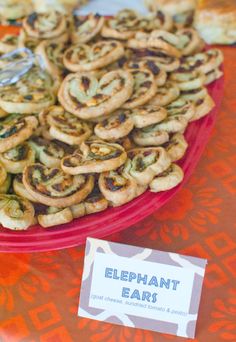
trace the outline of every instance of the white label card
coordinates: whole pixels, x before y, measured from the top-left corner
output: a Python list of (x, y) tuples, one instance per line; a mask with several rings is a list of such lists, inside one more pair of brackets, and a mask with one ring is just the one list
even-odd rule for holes
[(206, 260), (182, 255), (114, 243), (102, 240), (88, 238), (86, 246), (86, 252), (80, 298), (79, 316), (131, 327), (141, 328), (185, 337), (194, 338), (199, 304), (206, 263)]

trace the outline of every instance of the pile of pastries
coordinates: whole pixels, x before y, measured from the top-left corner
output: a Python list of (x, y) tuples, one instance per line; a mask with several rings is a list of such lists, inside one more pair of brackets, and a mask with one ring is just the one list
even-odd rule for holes
[[(125, 9), (112, 18), (105, 18), (97, 14), (91, 14), (86, 17), (73, 16), (72, 20), (57, 12), (34, 13), (24, 19), (19, 37), (7, 35), (0, 40), (0, 52), (12, 51), (18, 47), (27, 47), (40, 56), (41, 63), (37, 63), (15, 83), (0, 87), (0, 222), (4, 227), (17, 230), (24, 230), (38, 222), (44, 228), (69, 222), (78, 217), (105, 210), (109, 206), (120, 206), (132, 200), (146, 191), (159, 192), (168, 190), (178, 185), (184, 178), (183, 170), (175, 163), (185, 155), (188, 145), (184, 135), (189, 123), (208, 114), (215, 105), (205, 86), (222, 76), (220, 66), (223, 60), (222, 53), (216, 49), (204, 50), (204, 43), (193, 28), (174, 29), (172, 18), (160, 11), (154, 14), (144, 17), (131, 10)], [(0, 68), (4, 69), (13, 61), (24, 57), (24, 51), (0, 57)]]
[(175, 26), (179, 28), (188, 26), (192, 24), (198, 31), (203, 39), (209, 44), (235, 44), (236, 40), (236, 0), (163, 0), (143, 0), (150, 11), (154, 11), (160, 10), (172, 16)]

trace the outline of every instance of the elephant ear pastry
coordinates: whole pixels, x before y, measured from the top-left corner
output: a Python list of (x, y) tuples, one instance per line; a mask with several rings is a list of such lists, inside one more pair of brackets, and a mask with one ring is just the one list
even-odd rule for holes
[(48, 11), (50, 12), (38, 13), (34, 12), (23, 20), (23, 27), (27, 34), (31, 37), (38, 39), (46, 39), (55, 38), (62, 35), (66, 31), (67, 27), (67, 22), (65, 16), (60, 13), (56, 11)]
[(162, 30), (153, 30), (150, 34), (148, 33), (138, 31), (133, 38), (128, 41), (127, 44), (129, 48), (137, 49), (141, 49), (156, 48), (166, 52), (170, 55), (178, 58), (181, 57), (181, 52), (179, 48), (180, 42), (180, 38), (176, 35), (172, 33)]
[(136, 128), (141, 128), (158, 123), (165, 119), (167, 117), (167, 113), (166, 109), (159, 106), (151, 105), (146, 104), (146, 105), (133, 109), (131, 113), (131, 117), (133, 121)]
[(171, 164), (169, 168), (162, 173), (158, 175), (154, 178), (150, 184), (150, 190), (153, 192), (159, 192), (169, 190), (175, 187), (180, 183), (181, 183), (184, 177), (184, 175), (183, 170), (179, 166), (175, 164)]
[(34, 220), (34, 208), (28, 200), (18, 196), (14, 195), (10, 195), (0, 194), (0, 222), (4, 228), (8, 228), (14, 230), (25, 230), (31, 226)]
[(62, 209), (54, 207), (47, 207), (44, 213), (38, 215), (37, 218), (39, 223), (42, 227), (46, 228), (59, 225), (68, 223), (72, 221), (73, 217), (72, 212), (70, 208), (62, 208)]
[(166, 71), (161, 69), (158, 62), (156, 62), (155, 58), (147, 57), (146, 58), (140, 59), (135, 59), (124, 62), (126, 63), (123, 65), (129, 69), (148, 69), (154, 76), (157, 86), (163, 86), (165, 83), (167, 78), (167, 74)]
[(130, 97), (133, 91), (133, 77), (128, 71), (120, 70), (115, 70), (107, 73), (100, 78), (97, 78), (94, 74), (82, 73), (70, 74), (63, 81), (58, 94), (59, 101), (64, 108), (71, 113), (83, 119), (93, 119), (103, 115), (107, 115), (122, 106)]
[(129, 72), (132, 74), (134, 81), (133, 93), (126, 103), (124, 103), (122, 107), (126, 109), (130, 109), (135, 108), (146, 103), (151, 99), (153, 98), (156, 93), (157, 89), (157, 86), (153, 73), (147, 69), (138, 69), (140, 70), (133, 69), (129, 69)]
[(178, 98), (180, 94), (180, 91), (178, 86), (175, 82), (167, 81), (163, 86), (158, 88), (156, 93), (154, 97), (147, 103), (151, 105), (162, 106), (160, 107), (165, 106), (172, 102)]
[(66, 50), (65, 54), (63, 59), (65, 67), (72, 72), (76, 72), (80, 71), (82, 72), (87, 71), (91, 71), (99, 69), (105, 67), (110, 64), (114, 62), (124, 55), (124, 49), (121, 43), (114, 41), (100, 41), (92, 45), (80, 44), (73, 46)]
[(179, 46), (181, 50), (183, 56), (186, 56), (198, 53), (199, 52), (204, 48), (205, 44), (204, 42), (195, 29), (189, 28), (185, 28), (178, 30), (176, 34), (180, 38), (180, 42)]
[(87, 17), (74, 15), (73, 20), (71, 36), (71, 40), (73, 44), (82, 43), (86, 43), (93, 39), (94, 37), (98, 35), (102, 28), (104, 23), (104, 17), (103, 17), (98, 14), (94, 14), (90, 13)]
[(188, 144), (186, 140), (185, 139), (184, 135), (180, 133), (176, 133), (171, 137), (169, 141), (162, 145), (163, 146), (170, 157), (171, 161), (174, 162), (179, 160), (184, 156), (186, 151), (188, 147)]
[(0, 87), (0, 105), (2, 109), (9, 113), (13, 113), (28, 114), (37, 113), (51, 105), (55, 103), (55, 98), (52, 78), (45, 72), (39, 68), (39, 67), (35, 66), (30, 69), (28, 73), (24, 74), (22, 78), (14, 84), (3, 86), (5, 87)]
[(146, 147), (151, 146), (159, 146), (163, 144), (164, 143), (169, 141), (169, 133), (164, 130), (162, 130), (156, 129), (156, 125), (152, 125), (139, 129), (135, 129), (132, 134), (132, 137), (134, 141), (138, 146), (142, 146)]
[(33, 116), (29, 116), (23, 117), (19, 115), (10, 115), (1, 122), (0, 127), (0, 154), (15, 147), (29, 138), (37, 127), (38, 123), (37, 119)]
[(119, 11), (113, 18), (107, 19), (102, 29), (101, 34), (103, 37), (107, 38), (111, 38), (123, 40), (126, 40), (133, 37), (137, 28), (137, 26), (139, 22), (139, 17), (137, 13), (135, 11), (127, 9), (126, 9)]
[(108, 171), (100, 174), (99, 179), (99, 186), (100, 190), (104, 196), (109, 202), (113, 206), (119, 206), (124, 204), (130, 201), (136, 197), (138, 190), (138, 186), (134, 178), (127, 176), (124, 172), (124, 166), (122, 166), (118, 169), (113, 171)]
[(190, 121), (194, 121), (198, 120), (211, 112), (211, 111), (215, 106), (215, 104), (212, 98), (208, 93), (205, 97), (201, 98), (194, 102), (195, 107), (195, 111), (194, 115), (191, 119)]
[(135, 49), (131, 50), (133, 51), (134, 58), (140, 58), (152, 60), (160, 69), (165, 71), (166, 72), (170, 72), (174, 71), (178, 69), (180, 65), (180, 61), (179, 58), (172, 56), (166, 52), (158, 49), (152, 48), (147, 48), (149, 49), (143, 48), (145, 49)]
[(67, 155), (68, 154), (73, 152), (73, 148), (65, 144), (55, 140), (47, 140), (40, 137), (34, 136), (29, 140), (29, 143), (33, 150), (36, 155), (37, 160), (41, 163), (48, 167), (52, 168), (55, 167), (60, 167), (61, 159)]
[(125, 172), (135, 179), (137, 183), (143, 186), (151, 184), (150, 183), (156, 175), (164, 171), (169, 167), (171, 162), (170, 158), (164, 148), (160, 147), (151, 147), (147, 148), (139, 148), (133, 149), (128, 152), (128, 157), (127, 162), (125, 165)]
[(188, 121), (190, 121), (193, 117), (195, 113), (195, 108), (194, 104), (190, 101), (185, 100), (181, 98), (178, 98), (178, 99), (169, 104), (166, 108), (169, 117), (172, 116), (182, 116)]
[(40, 114), (40, 118), (41, 122), (45, 117), (45, 121), (44, 125), (49, 125), (49, 133), (51, 137), (58, 140), (71, 145), (80, 145), (84, 141), (89, 138), (92, 134), (92, 125), (81, 120), (77, 117), (64, 110), (63, 107), (57, 106), (52, 106)]
[(74, 175), (88, 173), (98, 173), (112, 170), (116, 169), (125, 163), (127, 155), (123, 147), (118, 144), (112, 143), (108, 143), (101, 141), (97, 141), (95, 140), (87, 143), (80, 147), (83, 148), (83, 153), (80, 148), (80, 150), (75, 151), (75, 153), (64, 158), (61, 163), (61, 167), (66, 173)]
[(41, 164), (33, 164), (30, 166), (26, 167), (23, 173), (23, 183), (26, 189), (35, 200), (41, 203), (49, 206), (53, 206), (61, 208), (67, 207), (80, 202), (87, 197), (92, 190), (94, 185), (94, 177), (90, 175), (82, 175), (72, 176), (64, 173), (61, 169), (57, 168), (48, 168)]
[(5, 168), (7, 172), (15, 174), (20, 173), (22, 173), (25, 167), (35, 162), (35, 153), (34, 151), (27, 142), (24, 142), (6, 151), (1, 154), (0, 155), (0, 161)]
[(124, 137), (128, 135), (132, 130), (134, 126), (133, 120), (130, 116), (130, 111), (126, 110), (119, 110), (116, 112), (111, 116), (96, 125), (94, 131), (96, 135), (100, 138), (104, 140), (113, 141)]
[(152, 132), (156, 131), (160, 131), (162, 132), (164, 131), (168, 133), (175, 133), (179, 132), (183, 133), (186, 129), (188, 124), (188, 120), (182, 115), (171, 115), (169, 116), (161, 122), (157, 124), (151, 126), (145, 127), (146, 133), (149, 129), (150, 128)]

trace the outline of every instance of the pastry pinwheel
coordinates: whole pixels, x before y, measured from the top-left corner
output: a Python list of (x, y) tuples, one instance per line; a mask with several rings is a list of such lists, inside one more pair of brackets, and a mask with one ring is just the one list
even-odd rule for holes
[(0, 154), (0, 160), (1, 164), (5, 167), (6, 171), (13, 174), (22, 173), (25, 167), (35, 162), (35, 153), (34, 151), (27, 142), (24, 142)]
[[(29, 143), (35, 154), (38, 161), (48, 167), (60, 167), (61, 159), (66, 155), (74, 151), (73, 150), (67, 145), (56, 140), (47, 140), (43, 138), (37, 136), (33, 136), (29, 141)], [(1, 161), (1, 156), (0, 159)]]
[(28, 228), (33, 224), (34, 220), (34, 208), (32, 204), (26, 199), (15, 195), (0, 194), (0, 222), (3, 227), (8, 228), (14, 230), (24, 230)]
[(66, 174), (59, 168), (49, 168), (41, 164), (36, 163), (29, 166), (24, 169), (23, 176), (23, 183), (26, 189), (32, 197), (34, 197), (36, 201), (49, 206), (53, 206), (61, 208), (67, 207), (80, 202), (87, 197), (92, 190), (94, 185), (94, 177), (91, 175), (81, 175), (73, 176)]
[(59, 103), (69, 112), (85, 120), (99, 117), (110, 113), (122, 106), (130, 97), (133, 91), (133, 86), (134, 82), (132, 74), (128, 71), (122, 70), (115, 70), (107, 73), (98, 79), (94, 74), (82, 73), (71, 74), (66, 77), (62, 83), (58, 95)]
[(25, 117), (20, 115), (16, 115), (12, 114), (3, 119), (0, 123), (0, 153), (7, 151), (17, 146), (26, 140), (31, 136), (38, 125), (38, 120), (33, 116), (27, 116)]
[(56, 11), (48, 11), (50, 12), (38, 13), (34, 12), (23, 20), (23, 27), (28, 36), (38, 39), (47, 39), (58, 38), (66, 32), (67, 28), (67, 23), (66, 19), (64, 15)]
[(43, 117), (46, 119), (44, 125), (48, 125), (49, 129), (49, 133), (51, 137), (58, 140), (71, 145), (80, 145), (84, 141), (89, 138), (92, 134), (92, 125), (81, 120), (77, 117), (64, 110), (61, 106), (52, 106), (40, 113), (39, 120), (43, 121)]
[(80, 71), (82, 72), (87, 71), (91, 71), (99, 69), (105, 67), (110, 64), (114, 62), (124, 55), (124, 49), (121, 43), (114, 41), (100, 41), (92, 45), (81, 44), (75, 45), (66, 50), (64, 54), (63, 61), (66, 68), (72, 72), (76, 72)]
[(103, 17), (98, 14), (93, 14), (91, 13), (87, 16), (82, 16), (74, 15), (73, 20), (71, 34), (70, 33), (72, 43), (74, 44), (81, 43), (86, 43), (88, 42), (98, 35), (102, 28), (104, 23), (104, 17)]
[(62, 170), (67, 173), (73, 175), (92, 173), (97, 173), (114, 170), (124, 164), (127, 158), (127, 155), (124, 149), (121, 145), (113, 143), (105, 143), (107, 142), (93, 140), (82, 145), (80, 149), (76, 151), (71, 155), (67, 156), (62, 159), (61, 166)]
[(171, 161), (169, 156), (163, 147), (149, 147), (147, 148), (139, 148), (133, 149), (128, 152), (128, 157), (127, 162), (125, 165), (125, 172), (134, 178), (138, 184), (144, 186), (148, 186), (155, 176), (164, 171), (170, 166)]
[(155, 192), (159, 192), (169, 190), (175, 187), (180, 183), (182, 182), (184, 175), (183, 171), (182, 170), (177, 164), (171, 164), (169, 168), (160, 174), (159, 174), (154, 178), (150, 184), (150, 191)]

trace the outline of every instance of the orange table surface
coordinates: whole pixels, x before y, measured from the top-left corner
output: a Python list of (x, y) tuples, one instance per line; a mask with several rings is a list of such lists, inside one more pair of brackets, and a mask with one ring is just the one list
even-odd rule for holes
[[(188, 341), (203, 342), (236, 341), (236, 291), (235, 287), (236, 267), (236, 121), (236, 50), (232, 47), (224, 47), (225, 59), (225, 91), (223, 103), (210, 141), (193, 175), (181, 191), (167, 204), (160, 210), (141, 222), (120, 233), (106, 237), (107, 240), (194, 256), (208, 258), (208, 263), (205, 276), (195, 339)], [(137, 329), (129, 328), (77, 317), (84, 253), (84, 246), (65, 250), (30, 254), (0, 254), (0, 342), (68, 342), (72, 341), (93, 342), (121, 342), (125, 341), (148, 342), (186, 341), (186, 339)]]

